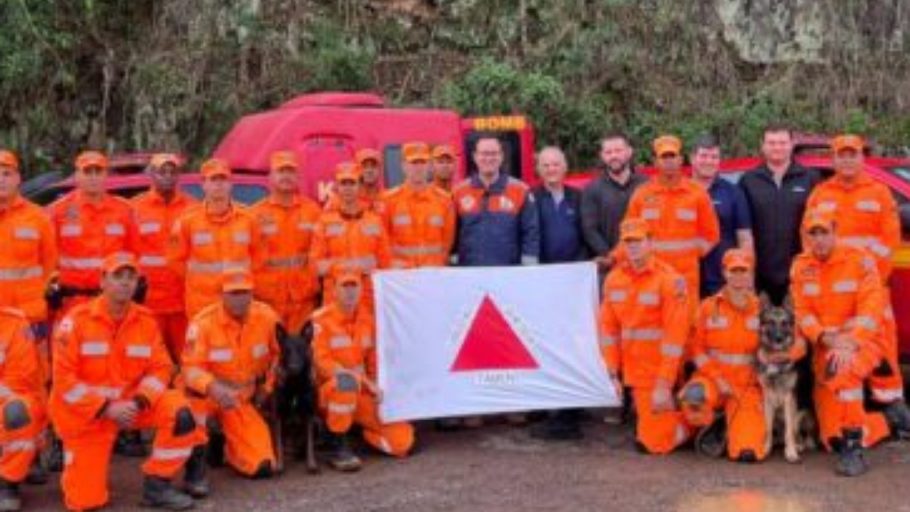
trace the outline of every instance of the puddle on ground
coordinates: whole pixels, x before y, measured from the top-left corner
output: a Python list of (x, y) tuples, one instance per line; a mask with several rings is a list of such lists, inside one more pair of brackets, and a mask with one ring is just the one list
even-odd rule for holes
[(789, 495), (778, 495), (756, 490), (741, 490), (725, 493), (710, 493), (685, 496), (676, 508), (676, 512), (818, 512), (822, 509), (817, 503), (810, 500)]

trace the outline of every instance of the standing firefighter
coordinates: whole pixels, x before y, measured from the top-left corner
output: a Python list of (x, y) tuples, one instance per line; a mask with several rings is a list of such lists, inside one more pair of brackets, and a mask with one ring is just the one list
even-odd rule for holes
[(222, 300), (207, 307), (191, 320), (187, 335), (187, 347), (183, 354), (182, 379), (191, 397), (192, 405), (198, 419), (213, 415), (220, 424), (226, 439), (226, 455), (228, 463), (241, 474), (253, 478), (268, 478), (276, 471), (276, 454), (268, 424), (257, 409), (263, 406), (274, 391), (276, 373), (280, 360), (278, 337), (279, 321), (274, 311), (266, 304), (253, 300), (253, 278), (247, 271), (235, 269), (226, 272), (222, 280)]
[(141, 272), (148, 282), (148, 290), (143, 304), (154, 312), (159, 323), (165, 343), (174, 361), (178, 362), (182, 351), (187, 324), (183, 282), (178, 274), (167, 265), (166, 255), (169, 236), (178, 218), (198, 204), (193, 198), (179, 189), (178, 180), (184, 163), (174, 154), (162, 153), (153, 156), (147, 171), (151, 182), (151, 189), (133, 199), (132, 204), (135, 210), (138, 235), (136, 248)]
[(89, 301), (94, 296), (100, 293), (100, 283), (103, 259), (110, 254), (134, 252), (136, 233), (133, 211), (128, 202), (106, 192), (105, 186), (109, 165), (107, 157), (96, 151), (86, 151), (77, 156), (75, 163), (75, 177), (76, 189), (49, 207), (52, 224), (55, 230), (59, 252), (59, 283), (52, 287), (49, 296), (52, 307), (61, 308), (61, 316), (72, 306)]
[(258, 255), (257, 232), (253, 219), (246, 210), (234, 203), (231, 197), (231, 170), (225, 161), (211, 158), (202, 165), (201, 172), (203, 183), (204, 201), (178, 220), (173, 227), (169, 243), (168, 258), (171, 268), (184, 279), (187, 318), (191, 319), (207, 306), (220, 301), (222, 290), (222, 278), (226, 270), (235, 269), (251, 271)]
[(637, 189), (630, 200), (626, 216), (644, 219), (648, 223), (651, 236), (651, 242), (655, 255), (671, 266), (686, 279), (687, 287), (694, 308), (699, 288), (700, 258), (707, 254), (719, 239), (719, 225), (711, 200), (706, 191), (692, 180), (682, 175), (682, 143), (676, 136), (663, 136), (656, 139), (653, 144), (655, 164), (658, 169), (658, 176)]
[(19, 310), (2, 307), (0, 311), (0, 396), (0, 409), (2, 416), (0, 427), (0, 511), (15, 511), (20, 509), (19, 485), (25, 478), (42, 445), (43, 434), (46, 427), (46, 394), (43, 374), (40, 370), (38, 353), (28, 319)]
[[(337, 210), (324, 212), (317, 223), (310, 251), (309, 262), (317, 276), (322, 279), (323, 293), (323, 303), (327, 304), (332, 301), (334, 287), (331, 271), (334, 266), (339, 265), (368, 274), (377, 269), (389, 267), (390, 261), (390, 252), (388, 236), (380, 216), (365, 208), (360, 199), (360, 168), (354, 163), (341, 163), (336, 168), (335, 181), (338, 203)], [(372, 305), (372, 288), (368, 279), (364, 285), (365, 303)]]
[(864, 171), (864, 140), (857, 135), (841, 135), (833, 139), (831, 143), (835, 176), (817, 186), (809, 198), (807, 207), (832, 213), (837, 216), (837, 234), (839, 243), (864, 249), (874, 258), (884, 289), (884, 311), (882, 319), (882, 334), (885, 347), (884, 361), (873, 372), (869, 380), (872, 400), (885, 406), (886, 414), (898, 424), (903, 435), (910, 436), (910, 414), (904, 400), (904, 384), (898, 359), (897, 331), (888, 283), (892, 270), (893, 251), (900, 245), (901, 230), (897, 205), (888, 187), (869, 178)]
[(0, 307), (17, 309), (24, 313), (32, 329), (35, 340), (39, 347), (40, 369), (43, 375), (49, 377), (47, 341), (48, 329), (48, 310), (44, 295), (45, 285), (55, 271), (58, 257), (56, 242), (49, 218), (41, 208), (22, 197), (19, 192), (21, 177), (18, 158), (10, 151), (0, 150), (0, 240), (4, 240), (4, 247), (0, 249)]
[(289, 151), (280, 151), (272, 154), (270, 161), (270, 176), (271, 194), (252, 207), (250, 211), (256, 222), (261, 238), (261, 268), (255, 277), (255, 297), (274, 308), (288, 332), (297, 335), (317, 305), (318, 282), (307, 261), (316, 222), (321, 213), (319, 206), (299, 192), (299, 168), (295, 154)]
[(61, 321), (54, 335), (53, 385), (49, 407), (50, 415), (64, 448), (64, 467), (61, 482), (66, 507), (71, 510), (89, 510), (107, 505), (109, 498), (107, 477), (112, 448), (119, 429), (152, 429), (156, 431), (152, 454), (141, 468), (144, 474), (143, 501), (146, 505), (176, 510), (192, 508), (194, 499), (175, 488), (171, 482), (190, 458), (193, 447), (205, 442), (205, 433), (196, 422), (186, 398), (178, 391), (168, 389), (173, 367), (155, 318), (149, 310), (132, 302), (139, 277), (136, 259), (129, 254), (113, 254), (103, 262), (102, 295), (74, 308)]
[(642, 219), (628, 218), (620, 226), (620, 240), (625, 255), (606, 277), (601, 311), (602, 323), (602, 352), (610, 375), (619, 393), (624, 386), (630, 388), (637, 413), (636, 435), (638, 443), (647, 453), (668, 454), (689, 439), (690, 431), (681, 412), (676, 409), (673, 388), (679, 377), (684, 347), (690, 328), (687, 309), (686, 281), (669, 266), (653, 256), (647, 222)]
[(425, 143), (413, 142), (403, 145), (405, 183), (390, 191), (383, 197), (386, 228), (389, 234), (393, 266), (407, 268), (434, 266), (443, 266), (447, 264), (455, 233), (455, 214), (450, 195), (432, 184), (430, 180), (429, 169), (430, 150)]
[(863, 382), (882, 361), (884, 346), (881, 328), (881, 315), (884, 305), (883, 290), (874, 260), (863, 251), (838, 242), (834, 217), (830, 212), (811, 210), (806, 213), (802, 230), (807, 249), (795, 259), (791, 272), (791, 289), (799, 332), (813, 347), (812, 366), (815, 378), (814, 399), (822, 443), (827, 448), (838, 452), (836, 473), (846, 476), (858, 476), (868, 470), (863, 451), (888, 436), (890, 431), (884, 414), (867, 412), (864, 407)]
[(362, 427), (364, 439), (373, 447), (387, 454), (401, 457), (407, 455), (414, 441), (414, 430), (409, 423), (382, 424), (378, 415), (378, 405), (382, 399), (382, 393), (377, 384), (376, 369), (376, 350), (374, 346), (374, 319), (368, 308), (364, 308), (362, 300), (364, 276), (358, 272), (336, 267), (333, 280), (333, 297), (330, 304), (314, 313), (313, 357), (319, 391), (319, 403), (332, 439), (333, 451), (330, 465), (343, 472), (360, 469), (360, 460), (350, 449), (346, 435), (355, 422)]
[(434, 146), (431, 153), (432, 161), (432, 173), (433, 183), (438, 187), (447, 192), (451, 193), (458, 164), (458, 154), (452, 146), (447, 144)]

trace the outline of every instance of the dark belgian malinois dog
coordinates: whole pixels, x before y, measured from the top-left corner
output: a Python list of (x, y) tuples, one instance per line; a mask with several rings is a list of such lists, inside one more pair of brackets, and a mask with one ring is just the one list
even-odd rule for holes
[(763, 389), (766, 430), (766, 453), (770, 454), (774, 443), (775, 424), (782, 426), (785, 452), (785, 458), (788, 462), (795, 463), (800, 461), (800, 451), (813, 443), (812, 433), (814, 421), (811, 412), (798, 410), (796, 392), (798, 377), (796, 360), (791, 356), (797, 343), (805, 343), (796, 337), (794, 308), (791, 299), (788, 295), (781, 306), (774, 305), (766, 294), (762, 294), (760, 316), (760, 344), (757, 356), (758, 378)]

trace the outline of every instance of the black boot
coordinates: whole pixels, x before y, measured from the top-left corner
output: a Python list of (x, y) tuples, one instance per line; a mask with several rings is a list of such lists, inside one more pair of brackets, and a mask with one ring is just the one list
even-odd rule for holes
[(862, 429), (843, 429), (843, 441), (837, 462), (835, 470), (838, 475), (850, 477), (859, 476), (868, 471), (868, 466), (864, 456), (864, 450), (862, 446), (862, 440), (863, 434)]
[(33, 485), (43, 485), (47, 483), (49, 478), (42, 459), (39, 455), (34, 460), (28, 471), (26, 478), (26, 483)]
[(910, 439), (910, 410), (903, 400), (900, 400), (887, 405), (883, 411), (892, 433), (895, 438), (902, 439)]
[(56, 436), (52, 432), (50, 446), (46, 455), (47, 463), (47, 467), (49, 471), (57, 473), (63, 471), (64, 461), (62, 441)]
[(719, 413), (715, 415), (714, 421), (709, 425), (701, 429), (698, 433), (695, 439), (695, 447), (697, 452), (715, 458), (720, 458), (725, 454), (727, 443), (727, 427), (724, 415)]
[(19, 493), (18, 484), (10, 482), (0, 478), (0, 512), (13, 512), (21, 510), (21, 498)]
[(530, 432), (531, 437), (547, 440), (578, 440), (583, 438), (583, 434), (579, 424), (578, 411), (574, 410), (563, 410), (550, 413), (546, 420), (531, 427)]
[(184, 491), (192, 497), (196, 499), (206, 498), (210, 492), (210, 486), (206, 475), (207, 471), (207, 466), (206, 449), (204, 445), (199, 445), (193, 448), (190, 458), (186, 461), (184, 480)]
[(139, 458), (148, 456), (147, 450), (143, 442), (140, 431), (121, 431), (118, 435), (115, 447), (115, 452), (123, 456)]
[(334, 469), (338, 471), (347, 472), (358, 471), (361, 467), (361, 461), (353, 451), (350, 446), (346, 435), (340, 434), (333, 434), (331, 442), (331, 451), (329, 461), (329, 465)]
[(146, 476), (143, 483), (142, 504), (144, 506), (178, 511), (193, 508), (194, 504), (193, 498), (174, 487), (170, 481), (162, 478), (150, 476)]

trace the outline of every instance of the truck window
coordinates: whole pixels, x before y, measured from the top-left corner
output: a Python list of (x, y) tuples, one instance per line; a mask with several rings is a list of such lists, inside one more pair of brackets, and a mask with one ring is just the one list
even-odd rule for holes
[[(521, 171), (520, 134), (516, 131), (504, 131), (496, 133), (502, 143), (504, 155), (503, 167), (502, 171), (517, 179), (522, 179)], [(464, 143), (467, 166), (467, 176), (473, 176), (477, 171), (477, 167), (473, 159), (474, 150), (480, 133), (471, 131), (466, 137)]]
[[(263, 198), (268, 194), (268, 190), (263, 186), (251, 184), (237, 184), (235, 183), (232, 188), (232, 198), (238, 202), (245, 205), (251, 205), (257, 202)], [(200, 184), (194, 183), (182, 185), (182, 187), (185, 192), (198, 200), (202, 200), (203, 192)]]
[(399, 185), (404, 181), (404, 175), (402, 165), (402, 159), (401, 144), (387, 144), (383, 151), (384, 173), (383, 179), (385, 188), (390, 189)]

